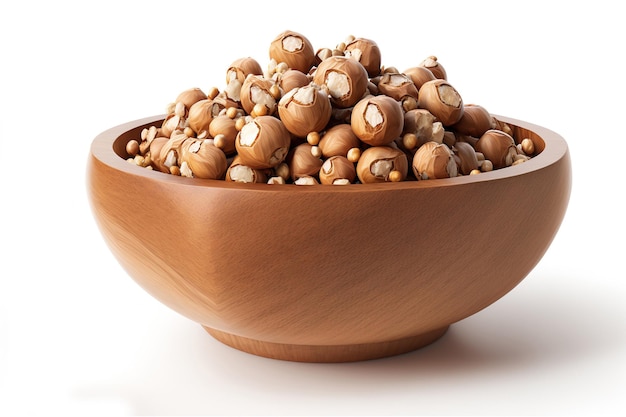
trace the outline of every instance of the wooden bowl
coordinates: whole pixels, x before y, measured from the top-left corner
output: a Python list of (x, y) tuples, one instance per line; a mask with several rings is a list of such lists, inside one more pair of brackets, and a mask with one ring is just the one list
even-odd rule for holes
[(154, 116), (115, 127), (94, 138), (88, 162), (88, 192), (95, 218), (109, 247), (126, 271), (148, 292), (169, 307), (201, 325), (217, 340), (246, 352), (278, 359), (311, 362), (339, 362), (379, 358), (415, 350), (440, 338), (452, 324), (492, 304), (516, 286), (540, 261), (560, 226), (568, 204), (571, 185), (571, 168), (568, 146), (561, 136), (543, 127), (505, 117), (495, 116), (513, 126), (516, 139), (530, 137), (540, 153), (526, 163), (486, 173), (449, 179), (341, 186), (313, 186), (246, 184), (179, 177), (142, 168), (126, 162), (125, 143), (140, 136), (141, 130), (162, 120), (163, 116)]

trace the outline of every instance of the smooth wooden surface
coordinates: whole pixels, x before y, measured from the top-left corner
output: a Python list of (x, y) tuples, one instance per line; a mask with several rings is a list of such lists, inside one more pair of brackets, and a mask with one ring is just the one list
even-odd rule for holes
[(330, 362), (370, 359), (413, 350), (437, 339), (448, 326), (492, 304), (516, 286), (540, 260), (558, 230), (568, 204), (571, 185), (571, 167), (567, 145), (559, 135), (545, 128), (505, 117), (497, 117), (516, 126), (515, 136), (530, 136), (542, 153), (524, 164), (474, 176), (415, 182), (351, 185), (346, 187), (240, 184), (177, 177), (133, 166), (123, 159), (126, 141), (137, 137), (142, 128), (163, 118), (157, 115), (110, 129), (94, 139), (88, 165), (88, 189), (93, 212), (105, 239), (122, 266), (148, 292), (169, 307), (204, 326), (218, 340), (251, 353), (287, 360)]

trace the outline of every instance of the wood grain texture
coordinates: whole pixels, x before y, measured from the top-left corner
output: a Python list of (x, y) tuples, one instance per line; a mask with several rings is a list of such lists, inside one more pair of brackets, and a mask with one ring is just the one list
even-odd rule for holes
[(448, 326), (483, 309), (510, 291), (535, 267), (551, 243), (566, 212), (571, 186), (571, 165), (567, 144), (559, 135), (543, 127), (504, 117), (496, 117), (515, 126), (516, 138), (530, 137), (541, 154), (522, 164), (488, 173), (449, 179), (377, 184), (359, 184), (342, 187), (245, 184), (177, 177), (137, 167), (125, 161), (125, 144), (163, 116), (156, 116), (118, 126), (100, 134), (93, 142), (87, 168), (87, 186), (95, 220), (113, 253), (132, 278), (162, 303), (206, 328), (216, 339), (242, 350), (267, 357), (299, 361), (330, 362), (370, 359), (414, 350), (439, 338)]

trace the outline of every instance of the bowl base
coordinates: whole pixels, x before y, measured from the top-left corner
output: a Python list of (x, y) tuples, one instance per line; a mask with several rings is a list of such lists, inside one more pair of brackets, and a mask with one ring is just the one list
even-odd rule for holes
[(259, 356), (275, 359), (300, 362), (350, 362), (377, 359), (402, 354), (421, 348), (434, 342), (443, 336), (450, 326), (447, 326), (418, 335), (397, 340), (373, 343), (346, 345), (304, 345), (284, 344), (260, 341), (230, 334), (209, 327), (203, 326), (208, 333), (222, 343), (239, 350)]

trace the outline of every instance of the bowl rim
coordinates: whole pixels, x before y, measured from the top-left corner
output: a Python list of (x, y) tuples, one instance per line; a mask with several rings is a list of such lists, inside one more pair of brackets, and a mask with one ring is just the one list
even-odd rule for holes
[(154, 181), (191, 186), (243, 190), (282, 192), (323, 192), (328, 193), (341, 192), (385, 191), (457, 186), (511, 178), (523, 175), (546, 168), (560, 161), (568, 152), (567, 143), (561, 135), (545, 127), (505, 116), (492, 114), (496, 119), (520, 129), (532, 132), (543, 141), (544, 147), (541, 152), (524, 163), (474, 175), (465, 175), (451, 178), (365, 184), (351, 184), (347, 186), (294, 186), (293, 184), (277, 185), (262, 183), (241, 183), (219, 180), (182, 177), (147, 169), (130, 163), (114, 151), (114, 143), (122, 136), (135, 129), (138, 135), (142, 128), (155, 125), (167, 116), (162, 114), (134, 120), (110, 128), (100, 133), (93, 139), (90, 149), (90, 156), (112, 169), (132, 176), (141, 177)]

